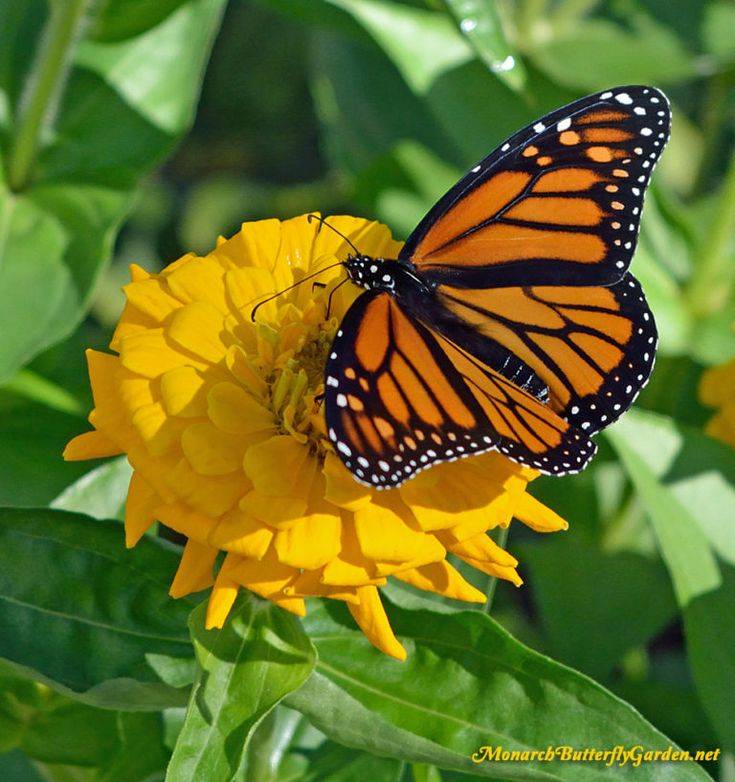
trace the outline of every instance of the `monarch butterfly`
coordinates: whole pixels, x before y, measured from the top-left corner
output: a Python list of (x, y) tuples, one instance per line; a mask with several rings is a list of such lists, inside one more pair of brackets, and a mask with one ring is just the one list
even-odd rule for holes
[(657, 336), (654, 321), (638, 282), (627, 270), (635, 250), (644, 191), (670, 132), (670, 109), (665, 95), (652, 87), (628, 85), (588, 96), (553, 112), (516, 133), (473, 168), (439, 200), (411, 234), (395, 261), (351, 253), (344, 263), (350, 280), (366, 289), (352, 304), (337, 331), (325, 369), (325, 413), (328, 432), (336, 452), (358, 481), (377, 488), (394, 488), (432, 464), (495, 449), (516, 461), (552, 475), (578, 472), (588, 464), (597, 447), (588, 437), (616, 420), (632, 403), (652, 372)]

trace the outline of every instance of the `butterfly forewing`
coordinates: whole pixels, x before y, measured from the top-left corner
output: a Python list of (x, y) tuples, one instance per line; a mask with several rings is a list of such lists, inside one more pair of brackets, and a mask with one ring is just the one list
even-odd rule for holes
[(650, 375), (653, 366), (657, 337), (654, 321), (638, 282), (629, 274), (614, 286), (543, 286), (473, 289), (442, 285), (438, 289), (439, 298), (446, 307), (485, 336), (498, 342), (523, 361), (548, 386), (550, 406), (572, 423), (591, 434), (613, 422), (630, 406)]
[(606, 285), (620, 280), (629, 266), (635, 249), (644, 191), (669, 134), (670, 114), (667, 98), (658, 90), (648, 87), (623, 87), (584, 98), (548, 115), (519, 132), (482, 161), (439, 201), (408, 239), (400, 255), (417, 266), (426, 279), (469, 287), (512, 285)]
[(398, 485), (431, 464), (467, 456), (495, 448), (517, 460), (556, 475), (581, 469), (595, 451), (594, 444), (532, 395), (525, 392), (466, 351), (408, 315), (388, 293), (372, 291), (359, 297), (348, 311), (335, 340), (326, 371), (325, 401), (328, 432), (337, 453), (359, 481), (385, 488)]

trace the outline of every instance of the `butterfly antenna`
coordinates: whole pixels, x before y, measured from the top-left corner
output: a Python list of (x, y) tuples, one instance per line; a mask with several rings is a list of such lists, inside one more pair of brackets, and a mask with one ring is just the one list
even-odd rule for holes
[(307, 217), (307, 222), (310, 223), (314, 220), (316, 220), (321, 224), (329, 228), (347, 242), (356, 254), (360, 255), (360, 251), (348, 237), (329, 223), (322, 217), (319, 215), (311, 212)]
[(328, 320), (330, 316), (332, 303), (332, 299), (334, 295), (345, 283), (349, 281), (350, 277), (346, 277), (333, 288), (329, 294), (328, 299), (328, 304), (326, 312), (326, 319)]
[(344, 262), (340, 261), (329, 265), (313, 273), (306, 276), (300, 280), (273, 294), (258, 303), (251, 311), (251, 321), (255, 323), (255, 318), (257, 311), (260, 307), (292, 289), (313, 278), (325, 272), (338, 266), (343, 266)]

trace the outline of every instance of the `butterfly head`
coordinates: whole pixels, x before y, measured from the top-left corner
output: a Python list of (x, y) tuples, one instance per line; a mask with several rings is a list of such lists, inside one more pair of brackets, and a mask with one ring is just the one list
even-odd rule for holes
[(349, 255), (345, 264), (348, 275), (352, 282), (367, 289), (381, 289), (390, 292), (395, 291), (398, 266), (395, 261), (390, 261), (380, 258), (375, 258), (362, 254)]

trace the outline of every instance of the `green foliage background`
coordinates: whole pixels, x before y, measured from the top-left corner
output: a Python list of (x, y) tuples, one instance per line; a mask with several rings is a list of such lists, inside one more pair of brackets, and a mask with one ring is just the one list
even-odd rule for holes
[[(727, 0), (233, 0), (0, 0), (0, 512), (0, 780), (104, 782), (187, 780), (432, 782), (476, 778), (540, 780), (735, 780), (735, 451), (702, 434), (708, 414), (696, 400), (702, 370), (735, 356), (735, 5)], [(177, 545), (159, 536), (125, 552), (119, 520), (129, 477), (126, 463), (64, 464), (59, 457), (65, 441), (82, 429), (91, 402), (82, 349), (105, 346), (121, 309), (128, 262), (158, 269), (188, 250), (203, 252), (245, 220), (317, 210), (378, 217), (403, 238), (437, 197), (466, 169), (519, 126), (584, 93), (626, 83), (651, 83), (666, 89), (674, 108), (673, 134), (647, 199), (634, 271), (642, 281), (662, 332), (657, 368), (635, 409), (601, 439), (601, 454), (580, 477), (534, 482), (533, 493), (568, 519), (571, 531), (542, 539), (512, 526), (511, 548), (520, 555), (526, 587), (498, 586), (491, 615), (393, 586), (385, 591), (390, 618), (410, 653), (402, 665), (374, 651), (338, 607), (315, 603), (303, 623), (256, 599), (241, 598), (234, 618), (220, 634), (203, 631), (198, 599), (172, 601), (165, 595), (177, 560)], [(468, 755), (485, 743), (517, 748), (633, 745), (722, 750), (718, 762), (612, 768), (591, 764), (472, 764)]]

